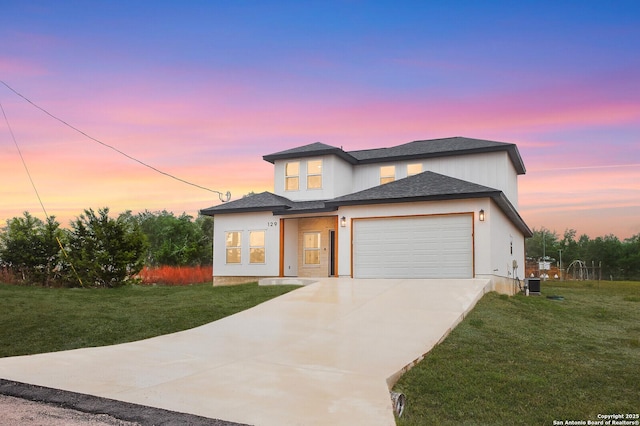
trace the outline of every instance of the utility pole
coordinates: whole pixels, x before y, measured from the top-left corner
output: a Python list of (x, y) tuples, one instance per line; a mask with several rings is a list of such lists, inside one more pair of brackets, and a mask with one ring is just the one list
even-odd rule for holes
[[(543, 238), (543, 256), (542, 261), (543, 269), (546, 265), (546, 232), (544, 228), (542, 228)], [(546, 281), (546, 278), (544, 278), (545, 273), (543, 273), (543, 281)]]
[(560, 279), (562, 282), (563, 278), (562, 259), (562, 249), (559, 249), (560, 265)]

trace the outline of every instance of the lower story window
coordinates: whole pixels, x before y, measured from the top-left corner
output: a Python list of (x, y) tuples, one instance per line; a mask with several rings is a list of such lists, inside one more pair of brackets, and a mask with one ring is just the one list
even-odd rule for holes
[(249, 263), (254, 264), (265, 264), (265, 231), (250, 231), (250, 237), (249, 235), (250, 245), (250, 258)]
[(226, 264), (237, 264), (241, 263), (241, 256), (242, 236), (241, 232), (237, 231), (234, 231), (225, 233), (226, 257)]
[(310, 232), (308, 233), (304, 233), (303, 238), (303, 257), (305, 265), (320, 265), (320, 232)]

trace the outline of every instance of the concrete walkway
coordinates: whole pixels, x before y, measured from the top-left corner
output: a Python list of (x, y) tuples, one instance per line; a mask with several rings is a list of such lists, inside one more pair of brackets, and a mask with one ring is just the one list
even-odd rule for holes
[(489, 280), (359, 280), (338, 278), (322, 280), (230, 317), (186, 331), (126, 344), (0, 359), (0, 378), (230, 421), (256, 425), (395, 425), (389, 388), (406, 367), (419, 359), (445, 336), (490, 288)]

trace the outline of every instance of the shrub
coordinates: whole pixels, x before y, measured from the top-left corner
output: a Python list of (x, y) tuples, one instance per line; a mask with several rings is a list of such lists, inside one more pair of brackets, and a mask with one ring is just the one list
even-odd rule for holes
[[(114, 220), (108, 216), (109, 208), (98, 209), (97, 215), (91, 208), (71, 223), (71, 232), (69, 232), (67, 250), (70, 263), (67, 268), (68, 278), (71, 282), (76, 279), (75, 274), (82, 280), (82, 284), (86, 286), (111, 287), (118, 287), (126, 284), (137, 275), (144, 265), (144, 257), (147, 245), (146, 240), (137, 223), (127, 220), (123, 217)], [(73, 265), (75, 272), (71, 272), (71, 265)]]
[(184, 285), (207, 282), (212, 280), (212, 266), (193, 266), (187, 267), (171, 266), (149, 267), (145, 266), (140, 272), (139, 277), (143, 284)]

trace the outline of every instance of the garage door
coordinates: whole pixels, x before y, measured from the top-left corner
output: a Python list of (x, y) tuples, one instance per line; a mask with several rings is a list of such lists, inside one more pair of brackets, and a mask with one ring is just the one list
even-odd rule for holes
[(473, 252), (472, 215), (451, 215), (445, 216), (411, 217), (375, 219), (356, 219), (353, 223), (353, 261), (355, 278), (473, 278)]

